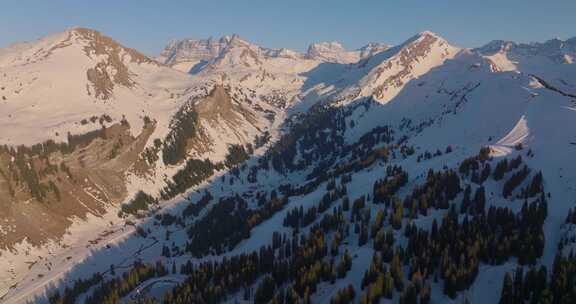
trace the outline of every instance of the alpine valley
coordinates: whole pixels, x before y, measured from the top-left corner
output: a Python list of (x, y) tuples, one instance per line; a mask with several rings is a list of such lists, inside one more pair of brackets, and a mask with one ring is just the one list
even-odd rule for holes
[(576, 38), (527, 44), (496, 40), (478, 48), (460, 48), (431, 32), (421, 32), (398, 45), (374, 42), (352, 51), (335, 42), (313, 43), (306, 52), (257, 46), (236, 35), (201, 40), (185, 39), (171, 41), (154, 59), (88, 28), (74, 28), (33, 41), (0, 49), (0, 303), (374, 303), (575, 303), (576, 295), (576, 183)]

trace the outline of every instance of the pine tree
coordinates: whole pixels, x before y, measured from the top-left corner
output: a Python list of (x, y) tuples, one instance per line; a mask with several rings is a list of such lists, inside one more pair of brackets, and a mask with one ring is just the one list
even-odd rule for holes
[(401, 291), (403, 290), (404, 286), (404, 281), (402, 267), (399, 254), (396, 252), (392, 260), (391, 268), (391, 272), (396, 290)]
[(500, 304), (514, 304), (514, 292), (512, 279), (509, 273), (506, 273), (504, 279), (501, 293)]
[(484, 212), (486, 200), (485, 195), (485, 190), (483, 186), (480, 186), (476, 191), (474, 198), (474, 210), (476, 214), (480, 214)]

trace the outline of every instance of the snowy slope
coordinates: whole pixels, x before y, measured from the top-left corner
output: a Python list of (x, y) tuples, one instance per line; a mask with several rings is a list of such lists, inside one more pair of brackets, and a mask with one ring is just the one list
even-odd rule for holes
[(22, 144), (32, 144), (51, 139), (65, 142), (67, 133), (80, 134), (92, 129), (99, 128), (99, 124), (81, 124), (81, 120), (106, 114), (118, 121), (124, 116), (132, 124), (134, 132), (139, 132), (143, 124), (142, 120), (145, 115), (152, 117), (168, 116), (177, 105), (175, 96), (179, 96), (193, 81), (189, 76), (159, 65), (134, 50), (124, 48), (109, 38), (88, 29), (73, 29), (60, 34), (45, 38), (35, 43), (28, 44), (24, 49), (10, 48), (0, 54), (0, 81), (2, 88), (0, 110), (4, 115), (0, 120), (0, 125), (3, 129), (10, 128), (11, 132), (0, 135), (0, 143), (13, 145)]
[[(423, 32), (407, 41), (403, 44), (382, 54), (385, 58), (375, 66), (370, 66), (370, 71), (357, 82), (352, 88), (348, 88), (347, 91), (356, 90), (360, 90), (360, 96), (372, 96), (380, 102), (385, 103), (394, 98), (402, 89), (406, 83), (426, 73), (432, 69), (443, 64), (445, 60), (450, 59), (460, 50), (450, 45), (447, 41), (433, 33), (429, 32)], [(361, 65), (369, 65), (369, 62)], [(380, 58), (374, 58), (375, 61)]]
[[(5, 114), (0, 120), (0, 128), (10, 128), (11, 132), (0, 135), (0, 143), (14, 145), (24, 144), (29, 145), (52, 139), (57, 142), (66, 141), (68, 133), (79, 134), (102, 127), (90, 120), (92, 116), (109, 115), (114, 123), (124, 119), (129, 122), (134, 135), (138, 134), (143, 127), (144, 116), (156, 121), (156, 129), (149, 144), (156, 138), (161, 139), (171, 130), (169, 124), (174, 113), (188, 101), (207, 94), (218, 82), (191, 76), (159, 64), (134, 50), (123, 47), (110, 38), (88, 29), (72, 29), (63, 33), (44, 38), (37, 42), (10, 47), (0, 53), (0, 83), (2, 87), (0, 110)], [(266, 121), (261, 114), (255, 113), (256, 127), (263, 128)], [(239, 141), (245, 142), (259, 132), (252, 130)], [(255, 97), (247, 98), (249, 92), (239, 87), (245, 97), (242, 101), (252, 99), (257, 102)], [(231, 130), (220, 130), (220, 136), (231, 136)], [(229, 142), (220, 138), (213, 143)], [(231, 36), (229, 40), (237, 39)]]
[[(89, 176), (81, 182), (62, 181), (60, 177), (53, 179), (44, 172), (36, 172), (42, 183), (54, 182), (62, 190), (72, 187), (64, 205), (44, 205), (32, 198), (26, 184), (21, 185), (20, 176), (3, 175), (14, 173), (14, 158), (3, 154), (0, 158), (2, 205), (0, 234), (13, 233), (8, 240), (3, 239), (0, 252), (2, 268), (0, 294), (4, 294), (12, 285), (26, 275), (27, 263), (50, 256), (54, 252), (61, 252), (70, 242), (59, 239), (68, 233), (76, 241), (79, 231), (92, 235), (100, 235), (108, 222), (118, 221), (119, 204), (131, 198), (136, 191), (143, 190), (156, 195), (185, 162), (174, 165), (163, 164), (162, 150), (155, 152), (158, 161), (148, 162), (141, 153), (154, 147), (159, 140), (163, 144), (173, 128), (173, 117), (181, 108), (191, 105), (198, 110), (197, 133), (194, 144), (187, 145), (189, 156), (219, 162), (225, 159), (230, 144), (252, 144), (254, 139), (282, 119), (276, 108), (261, 100), (248, 89), (208, 79), (201, 79), (157, 63), (134, 50), (124, 47), (110, 38), (90, 29), (76, 28), (34, 42), (16, 45), (0, 51), (0, 123), (1, 129), (10, 131), (0, 134), (0, 144), (15, 147), (19, 145), (29, 146), (51, 140), (57, 143), (68, 143), (71, 137), (125, 124), (136, 143), (118, 152), (116, 147), (127, 144), (126, 139), (106, 138), (75, 153), (62, 155), (58, 153), (49, 154), (47, 163), (68, 163), (76, 178), (93, 171), (100, 172), (102, 180)], [(58, 223), (46, 223), (39, 221), (27, 227), (22, 220), (34, 214), (45, 214), (45, 220), (57, 219)], [(27, 240), (23, 232), (32, 230), (37, 233), (33, 241)], [(220, 94), (213, 98), (209, 94), (217, 89)], [(58, 211), (59, 206), (65, 206), (66, 210)], [(35, 259), (27, 258), (33, 251)], [(92, 154), (98, 160), (92, 163)], [(13, 190), (17, 196), (9, 196)]]
[[(520, 155), (534, 172), (542, 171), (548, 196), (548, 214), (543, 229), (546, 241), (543, 255), (537, 262), (551, 268), (558, 244), (571, 228), (562, 224), (576, 197), (576, 165), (573, 160), (576, 138), (571, 126), (576, 119), (575, 89), (571, 81), (576, 74), (574, 40), (553, 40), (542, 44), (520, 45), (510, 42), (495, 42), (477, 49), (459, 49), (434, 33), (423, 32), (392, 48), (376, 44), (349, 53), (338, 43), (314, 44), (305, 56), (286, 49), (272, 50), (254, 45), (235, 36), (214, 40), (185, 40), (172, 42), (158, 59), (173, 69), (147, 61), (131, 62), (128, 50), (125, 56), (132, 86), (114, 82), (113, 94), (105, 99), (92, 97), (80, 89), (92, 84), (84, 77), (77, 77), (79, 82), (52, 89), (60, 92), (64, 105), (59, 115), (45, 119), (51, 121), (69, 120), (59, 130), (66, 132), (86, 114), (74, 116), (76, 112), (92, 113), (96, 111), (119, 115), (123, 110), (131, 123), (145, 114), (157, 120), (157, 129), (149, 141), (162, 140), (170, 130), (170, 118), (183, 105), (193, 101), (200, 114), (200, 125), (210, 139), (207, 150), (190, 151), (189, 157), (223, 160), (230, 143), (247, 144), (264, 131), (272, 132), (272, 144), (261, 147), (237, 172), (220, 171), (212, 178), (162, 205), (158, 212), (181, 216), (186, 206), (199, 200), (206, 189), (215, 197), (196, 217), (183, 219), (184, 225), (159, 225), (152, 216), (136, 223), (145, 229), (150, 229), (148, 237), (139, 236), (114, 217), (106, 229), (98, 218), (90, 228), (79, 223), (72, 230), (87, 229), (92, 236), (105, 229), (112, 232), (100, 235), (98, 244), (88, 249), (81, 240), (71, 237), (63, 241), (71, 248), (51, 247), (52, 253), (40, 252), (49, 269), (35, 264), (26, 272), (19, 255), (2, 255), (0, 261), (12, 269), (9, 284), (19, 283), (5, 296), (6, 303), (17, 303), (41, 294), (53, 284), (61, 290), (72, 280), (101, 271), (110, 280), (109, 264), (123, 270), (136, 260), (153, 263), (160, 260), (167, 265), (215, 260), (257, 250), (271, 242), (273, 232), (292, 233), (281, 221), (292, 208), (314, 206), (326, 192), (327, 182), (322, 182), (313, 192), (290, 197), (286, 206), (253, 228), (249, 237), (222, 254), (195, 257), (185, 254), (162, 257), (163, 246), (184, 247), (189, 240), (185, 231), (202, 218), (222, 198), (238, 195), (246, 198), (250, 208), (258, 208), (257, 193), (279, 190), (279, 185), (290, 184), (300, 186), (310, 182), (308, 175), (324, 161), (336, 160), (336, 165), (354, 158), (350, 154), (334, 156), (313, 144), (326, 138), (312, 137), (289, 143), (296, 146), (296, 160), (302, 161), (305, 154), (323, 157), (303, 169), (280, 173), (271, 168), (258, 171), (255, 182), (248, 178), (250, 170), (266, 157), (266, 151), (299, 120), (300, 115), (321, 104), (339, 109), (345, 126), (338, 130), (316, 130), (315, 136), (331, 137), (331, 131), (342, 132), (343, 141), (338, 145), (353, 147), (375, 128), (387, 126), (394, 130), (395, 146), (413, 146), (416, 155), (401, 156), (398, 150), (387, 162), (379, 161), (351, 173), (352, 180), (347, 187), (351, 201), (371, 192), (375, 182), (383, 177), (387, 165), (401, 165), (409, 175), (408, 184), (397, 193), (401, 199), (425, 181), (428, 170), (456, 169), (463, 160), (478, 153), (481, 147), (490, 146), (493, 166), (499, 160)], [(66, 33), (48, 38), (36, 44), (17, 45), (0, 52), (1, 71), (21, 76), (38, 69), (38, 77), (48, 79), (61, 74), (67, 77), (77, 72), (70, 67), (58, 67), (62, 57), (74, 58), (84, 71), (94, 67), (92, 58), (76, 54), (84, 45), (54, 48), (66, 40)], [(470, 288), (452, 300), (443, 294), (442, 280), (433, 284), (432, 302), (498, 302), (504, 273), (515, 270), (517, 259), (509, 259), (501, 265), (480, 264), (478, 276)], [(353, 233), (344, 241), (353, 258), (352, 270), (334, 284), (321, 283), (312, 297), (313, 302), (328, 303), (337, 290), (351, 283), (355, 288), (359, 299), (362, 278), (372, 259), (373, 249), (369, 246), (358, 246), (358, 233)], [(6, 103), (0, 103), (0, 110), (30, 113), (38, 106), (31, 101), (38, 96), (53, 96), (50, 85), (35, 86), (31, 78), (31, 87), (22, 89), (22, 99), (10, 95)], [(143, 189), (155, 194), (162, 187), (164, 177), (173, 175), (181, 166), (167, 166), (158, 162), (151, 177), (129, 175), (130, 193)], [(518, 213), (522, 205), (522, 199), (502, 197), (502, 183), (490, 180), (485, 183), (488, 206), (507, 207)], [(47, 137), (22, 120), (0, 121), (7, 128), (12, 128), (31, 144)], [(148, 288), (163, 280), (168, 285), (183, 281), (181, 276), (169, 274), (163, 279), (150, 279), (140, 286), (159, 296), (166, 287)], [(439, 209), (412, 221), (418, 226), (429, 230), (433, 219), (441, 220), (445, 213)], [(448, 146), (452, 151), (422, 161), (415, 156), (423, 152), (445, 151)], [(41, 49), (55, 49), (50, 56), (30, 57)], [(399, 245), (407, 245), (402, 230), (394, 232)], [(244, 301), (240, 292), (226, 299), (231, 303)], [(174, 70), (190, 70), (191, 65), (197, 67), (192, 76)], [(90, 100), (91, 106), (79, 105), (72, 100)], [(381, 206), (368, 203), (373, 215)], [(299, 148), (306, 141), (311, 147), (309, 152)], [(25, 70), (25, 62), (34, 60), (31, 70)], [(459, 195), (452, 203), (457, 206), (462, 199)], [(83, 40), (71, 32), (72, 41)], [(23, 106), (8, 105), (14, 99)], [(19, 80), (10, 80), (9, 85), (16, 86)], [(36, 114), (44, 120), (45, 110)], [(399, 302), (397, 292), (392, 301)], [(20, 270), (26, 274), (14, 276)]]
[(510, 70), (518, 71), (529, 74), (534, 74), (545, 79), (559, 88), (572, 92), (576, 92), (576, 85), (572, 79), (575, 78), (573, 64), (576, 57), (576, 39), (572, 38), (567, 40), (553, 39), (542, 43), (520, 44), (508, 41), (494, 41), (476, 50), (492, 61), (496, 69), (505, 71)]

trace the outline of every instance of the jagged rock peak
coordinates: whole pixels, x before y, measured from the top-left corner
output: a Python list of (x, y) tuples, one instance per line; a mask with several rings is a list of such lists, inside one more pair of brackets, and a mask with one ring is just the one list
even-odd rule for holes
[(312, 59), (332, 62), (343, 63), (349, 62), (352, 57), (350, 53), (343, 47), (341, 43), (334, 41), (331, 42), (324, 42), (314, 43), (310, 45), (307, 51), (306, 56), (307, 58)]
[(217, 40), (211, 37), (206, 39), (194, 39), (188, 38), (173, 40), (167, 45), (158, 58), (158, 61), (172, 66), (183, 62), (197, 62), (205, 60), (210, 60), (220, 55), (221, 51), (233, 43), (243, 42), (237, 34), (223, 36)]

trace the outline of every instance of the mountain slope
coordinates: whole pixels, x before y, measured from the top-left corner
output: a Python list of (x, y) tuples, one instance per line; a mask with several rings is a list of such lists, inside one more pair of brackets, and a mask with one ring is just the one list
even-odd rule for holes
[[(442, 65), (446, 59), (450, 59), (460, 50), (452, 46), (442, 38), (430, 32), (424, 32), (410, 39), (403, 44), (382, 54), (382, 62), (378, 56), (359, 64), (359, 68), (371, 70), (357, 82), (351, 90), (360, 90), (360, 96), (372, 96), (377, 100), (383, 103), (387, 102), (396, 96), (402, 89), (406, 83), (426, 73), (435, 67)], [(371, 62), (376, 61), (376, 65), (372, 65)]]
[(572, 38), (567, 40), (553, 39), (542, 43), (522, 44), (506, 41), (495, 41), (475, 50), (492, 61), (495, 70), (504, 71), (516, 71), (529, 74), (534, 74), (545, 79), (552, 84), (562, 89), (573, 92), (575, 91), (576, 85), (572, 80), (574, 76), (573, 62), (576, 57), (576, 39)]
[[(114, 82), (114, 72), (107, 72), (114, 85), (110, 97), (100, 101), (106, 104), (124, 103), (119, 92), (148, 91), (175, 80), (180, 88), (173, 98), (151, 95), (143, 110), (151, 115), (135, 133), (132, 116), (107, 124), (106, 134), (74, 146), (72, 152), (43, 155), (23, 153), (25, 160), (44, 170), (60, 156), (70, 165), (72, 175), (90, 178), (85, 190), (92, 193), (102, 171), (120, 168), (117, 184), (125, 183), (124, 196), (145, 190), (119, 208), (105, 208), (100, 217), (113, 221), (92, 229), (81, 223), (91, 241), (62, 237), (65, 246), (24, 247), (0, 257), (0, 264), (9, 270), (5, 275), (6, 303), (17, 303), (40, 295), (39, 302), (47, 302), (42, 292), (78, 302), (104, 302), (117, 295), (124, 301), (151, 298), (167, 301), (265, 302), (287, 294), (300, 301), (323, 302), (348, 298), (352, 288), (354, 301), (489, 303), (500, 301), (506, 274), (518, 267), (545, 266), (552, 270), (556, 253), (566, 253), (574, 245), (565, 216), (574, 205), (576, 168), (572, 160), (575, 138), (569, 126), (576, 118), (576, 106), (569, 79), (576, 69), (570, 60), (557, 61), (558, 54), (571, 56), (571, 40), (524, 46), (493, 43), (478, 49), (458, 49), (436, 34), (423, 32), (392, 48), (374, 45), (352, 56), (336, 44), (315, 48), (323, 59), (259, 47), (235, 36), (224, 39), (215, 56), (211, 52), (214, 43), (191, 41), (187, 52), (162, 54), (175, 70), (144, 60), (133, 62), (127, 50), (110, 47), (104, 57), (122, 53), (130, 82)], [(180, 64), (202, 57), (204, 61), (191, 76), (177, 71)], [(27, 190), (13, 180), (4, 183), (0, 176), (0, 187), (9, 195), (10, 184), (21, 196)], [(66, 170), (41, 176), (40, 181), (66, 179)], [(138, 70), (151, 69), (155, 81), (143, 81)], [(26, 162), (16, 161), (14, 172), (26, 172)], [(26, 249), (42, 258), (24, 258)], [(96, 278), (83, 284), (70, 284), (78, 279)], [(46, 190), (48, 201), (55, 199), (55, 191)], [(123, 144), (108, 159), (115, 145), (120, 139)], [(11, 168), (10, 157), (4, 157), (4, 167)], [(15, 206), (29, 209), (35, 202)], [(41, 252), (47, 247), (55, 253)]]
[(188, 77), (158, 64), (134, 50), (122, 47), (111, 39), (91, 30), (83, 29), (73, 29), (61, 34), (50, 37), (29, 45), (24, 50), (4, 52), (0, 60), (0, 72), (3, 90), (0, 108), (5, 115), (0, 122), (2, 128), (19, 126), (0, 138), (0, 142), (11, 145), (36, 143), (49, 139), (64, 141), (69, 130), (74, 135), (99, 128), (98, 124), (80, 122), (94, 116), (108, 115), (115, 121), (119, 121), (123, 116), (132, 123), (137, 132), (143, 125), (142, 120), (145, 115), (150, 115), (158, 100), (170, 100), (171, 96), (181, 94), (191, 81)]
[(116, 214), (122, 209), (121, 204), (131, 199), (140, 190), (145, 189), (156, 196), (170, 182), (175, 174), (185, 167), (189, 158), (207, 159), (215, 163), (225, 163), (231, 146), (248, 147), (277, 121), (277, 109), (258, 98), (246, 88), (225, 86), (217, 82), (197, 78), (162, 65), (132, 49), (126, 48), (110, 38), (90, 29), (77, 28), (33, 42), (14, 46), (0, 51), (0, 85), (3, 98), (0, 102), (0, 127), (5, 130), (0, 137), (0, 234), (1, 267), (7, 271), (1, 274), (3, 283), (0, 287), (2, 295), (16, 281), (26, 274), (27, 257), (32, 252), (40, 258), (84, 240), (78, 237), (78, 229), (90, 235), (100, 233), (103, 228), (124, 221)]

